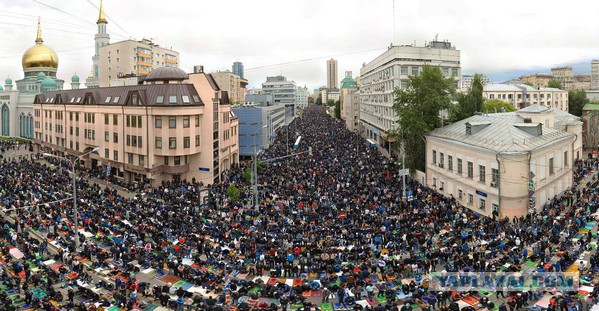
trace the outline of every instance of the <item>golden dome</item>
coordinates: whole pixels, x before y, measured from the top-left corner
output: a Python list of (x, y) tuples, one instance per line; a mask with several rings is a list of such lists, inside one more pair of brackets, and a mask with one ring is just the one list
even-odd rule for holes
[(50, 48), (43, 44), (43, 40), (41, 36), (41, 29), (39, 19), (38, 22), (38, 28), (37, 32), (36, 45), (28, 49), (23, 55), (22, 59), (22, 63), (23, 69), (25, 69), (37, 67), (56, 68), (58, 67), (58, 57), (56, 53)]

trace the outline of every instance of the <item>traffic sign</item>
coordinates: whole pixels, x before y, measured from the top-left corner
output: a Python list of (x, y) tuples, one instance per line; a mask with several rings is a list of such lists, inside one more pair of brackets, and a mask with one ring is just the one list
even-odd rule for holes
[(529, 182), (528, 185), (528, 190), (531, 191), (535, 191), (536, 189), (535, 183), (531, 182)]
[(199, 171), (209, 172), (211, 170), (209, 168), (199, 167)]
[(399, 175), (402, 176), (408, 176), (409, 174), (409, 169), (400, 169), (399, 171)]

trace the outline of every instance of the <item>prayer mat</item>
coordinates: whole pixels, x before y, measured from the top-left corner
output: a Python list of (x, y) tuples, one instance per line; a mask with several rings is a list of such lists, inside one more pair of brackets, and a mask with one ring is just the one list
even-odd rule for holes
[(380, 296), (376, 295), (375, 298), (375, 299), (379, 305), (383, 305), (387, 303), (386, 297), (383, 295), (384, 296)]
[(343, 304), (341, 304), (337, 302), (335, 303), (334, 304), (334, 310), (337, 311), (345, 311), (350, 310)]
[(467, 296), (469, 297), (462, 298), (462, 302), (463, 301), (468, 304), (472, 306), (474, 306), (478, 304), (479, 302), (477, 299), (471, 296)]
[(484, 296), (488, 298), (492, 296), (493, 294), (493, 292), (484, 291), (480, 290), (482, 291), (479, 291), (480, 295)]
[(332, 304), (327, 302), (328, 303), (321, 303), (320, 306), (321, 310), (324, 311), (333, 311), (333, 307)]
[(120, 308), (116, 306), (112, 306), (107, 309), (105, 310), (108, 311), (120, 311)]
[(159, 306), (155, 304), (149, 304), (145, 309), (144, 307), (144, 311), (152, 311), (158, 308)]
[(303, 304), (299, 303), (294, 303), (290, 305), (290, 310), (294, 311), (297, 310), (298, 310), (303, 307)]
[(70, 273), (66, 275), (66, 278), (70, 280), (73, 280), (77, 278), (78, 277), (78, 273), (74, 272), (72, 273)]
[(293, 287), (301, 286), (303, 282), (302, 279), (294, 279), (293, 282)]
[(532, 268), (536, 268), (537, 267), (537, 263), (535, 262), (530, 261), (526, 261), (525, 264), (527, 266)]
[(371, 306), (376, 306), (377, 304), (376, 298), (375, 300), (373, 297), (367, 297), (366, 300)]
[(312, 291), (310, 290), (306, 290), (308, 291), (304, 291), (302, 294), (303, 297), (311, 297), (312, 293)]
[(186, 282), (182, 280), (180, 281), (179, 281), (173, 285), (173, 286), (178, 288), (183, 286)]
[(411, 304), (411, 308), (414, 309), (420, 308), (421, 307), (417, 304)]
[(180, 281), (181, 279), (173, 275), (168, 274), (166, 275), (160, 279), (161, 281), (165, 283), (169, 283), (174, 284)]
[(318, 297), (322, 297), (322, 291), (320, 290), (312, 290), (311, 297), (318, 298)]
[(186, 291), (190, 289), (190, 288), (194, 286), (194, 284), (187, 282), (186, 282), (181, 286), (181, 290), (182, 289)]
[(260, 293), (260, 287), (258, 286), (253, 286), (249, 291), (248, 289), (248, 294), (255, 293)]
[(268, 278), (267, 285), (274, 286), (276, 285), (277, 281), (277, 279), (275, 278), (270, 278), (269, 280)]
[(166, 274), (162, 273), (160, 273), (156, 275), (155, 274), (154, 278), (159, 279), (163, 278)]
[(236, 277), (240, 279), (247, 279), (248, 275), (247, 273), (241, 273), (236, 276)]

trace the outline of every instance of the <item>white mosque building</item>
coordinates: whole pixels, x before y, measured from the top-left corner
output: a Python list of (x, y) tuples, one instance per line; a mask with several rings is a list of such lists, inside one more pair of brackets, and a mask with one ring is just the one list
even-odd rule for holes
[[(43, 92), (61, 90), (63, 89), (64, 80), (57, 79), (56, 75), (59, 63), (57, 54), (49, 47), (43, 44), (39, 19), (38, 24), (37, 35), (34, 46), (25, 51), (22, 58), (22, 65), (24, 73), (24, 78), (15, 81), (16, 89), (11, 78), (6, 78), (4, 87), (0, 86), (0, 136), (33, 138), (34, 130), (33, 103), (36, 95)], [(72, 78), (71, 88), (75, 89), (79, 89), (79, 77), (75, 74)]]

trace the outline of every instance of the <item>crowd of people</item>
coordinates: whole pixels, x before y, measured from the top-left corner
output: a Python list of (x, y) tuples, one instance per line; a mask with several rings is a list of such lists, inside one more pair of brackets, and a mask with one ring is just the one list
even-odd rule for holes
[[(430, 292), (421, 276), (433, 271), (504, 271), (519, 271), (526, 261), (533, 261), (542, 271), (566, 271), (596, 240), (591, 231), (577, 238), (578, 232), (594, 220), (599, 198), (597, 179), (592, 179), (586, 187), (573, 188), (544, 205), (541, 212), (516, 219), (482, 216), (462, 206), (452, 197), (447, 197), (411, 179), (406, 181), (413, 196), (405, 200), (397, 165), (325, 113), (321, 106), (310, 106), (289, 127), (288, 131), (302, 135), (301, 146), (294, 151), (281, 136), (261, 157), (258, 206), (254, 206), (251, 185), (245, 176), (246, 166), (239, 165), (226, 172), (222, 182), (212, 185), (202, 185), (193, 181), (167, 182), (151, 190), (151, 194), (126, 198), (113, 189), (90, 182), (84, 170), (78, 181), (78, 203), (81, 246), (75, 249), (70, 177), (67, 172), (68, 164), (52, 159), (5, 159), (0, 166), (0, 196), (6, 217), (0, 220), (4, 260), (10, 268), (0, 272), (2, 287), (24, 295), (27, 304), (52, 311), (51, 299), (57, 295), (55, 286), (69, 281), (64, 277), (75, 271), (81, 278), (88, 275), (80, 260), (85, 257), (91, 269), (110, 268), (124, 277), (112, 284), (102, 281), (97, 285), (113, 291), (112, 300), (96, 296), (98, 301), (109, 301), (130, 309), (141, 305), (138, 293), (177, 309), (210, 310), (225, 302), (245, 308), (248, 298), (267, 297), (273, 303), (258, 307), (275, 310), (291, 307), (307, 310), (319, 308), (319, 302), (332, 301), (358, 309), (362, 308), (355, 300), (368, 299), (373, 310), (403, 310), (408, 304), (417, 303), (424, 309), (454, 309), (452, 293)], [(135, 274), (141, 269), (153, 268), (158, 274), (169, 274), (216, 293), (208, 297), (191, 294), (180, 288), (175, 291), (136, 281)], [(532, 290), (527, 292), (497, 292), (498, 296), (510, 297), (508, 306), (511, 311), (533, 304), (545, 293)], [(584, 303), (563, 293), (560, 299), (579, 311), (588, 311), (588, 302), (597, 302), (597, 292), (592, 292)], [(575, 176), (581, 180), (598, 168), (596, 160), (577, 161)], [(304, 280), (294, 284), (257, 282), (255, 276)], [(65, 264), (62, 270), (45, 269), (42, 261), (50, 257)], [(599, 264), (599, 257), (593, 255), (589, 263), (579, 269), (584, 273), (592, 273)], [(11, 310), (15, 298), (4, 291), (0, 296), (5, 310)], [(319, 290), (323, 301), (306, 298), (305, 292)], [(230, 185), (242, 190), (238, 199), (227, 196)], [(41, 286), (46, 291), (45, 297), (34, 296), (29, 288)], [(16, 246), (24, 255), (19, 260), (7, 255)], [(200, 190), (205, 186), (210, 191), (206, 200), (200, 200)], [(59, 246), (57, 252), (49, 253), (47, 240)], [(225, 283), (230, 284), (230, 301), (226, 301)], [(40, 240), (29, 234), (30, 230), (45, 239)], [(68, 294), (69, 305), (74, 306), (73, 295)], [(42, 268), (32, 274), (29, 266)], [(287, 158), (288, 150), (299, 155)]]

